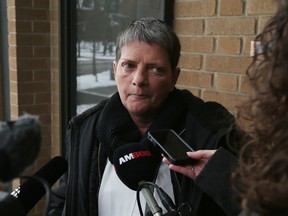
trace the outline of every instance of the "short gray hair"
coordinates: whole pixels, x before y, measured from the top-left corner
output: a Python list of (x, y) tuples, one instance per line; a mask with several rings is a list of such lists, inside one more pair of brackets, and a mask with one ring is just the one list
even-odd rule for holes
[(147, 17), (145, 18), (141, 18), (132, 22), (121, 31), (118, 35), (116, 42), (116, 61), (120, 60), (121, 54), (121, 48), (131, 42), (137, 41), (141, 41), (146, 42), (150, 44), (156, 43), (166, 50), (168, 54), (171, 66), (173, 70), (177, 67), (179, 60), (181, 47), (180, 44), (179, 39), (175, 33), (170, 26), (163, 22), (162, 20), (151, 17)]

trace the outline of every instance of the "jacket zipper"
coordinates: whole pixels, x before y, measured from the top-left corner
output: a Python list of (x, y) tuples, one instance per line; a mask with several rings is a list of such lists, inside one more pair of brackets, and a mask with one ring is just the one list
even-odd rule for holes
[[(66, 196), (65, 215), (69, 215), (70, 216), (72, 211), (71, 209), (73, 206), (72, 207), (73, 192), (74, 191), (72, 187), (74, 182), (74, 172), (73, 170), (75, 154), (72, 141), (75, 140), (73, 136), (73, 139), (71, 138), (73, 134), (71, 133), (72, 131), (72, 125), (70, 122), (70, 144), (68, 150), (68, 155), (71, 155), (68, 162), (69, 164), (68, 172), (67, 185), (66, 192)], [(76, 133), (74, 133), (75, 138), (76, 137)], [(67, 208), (68, 207), (70, 208)]]

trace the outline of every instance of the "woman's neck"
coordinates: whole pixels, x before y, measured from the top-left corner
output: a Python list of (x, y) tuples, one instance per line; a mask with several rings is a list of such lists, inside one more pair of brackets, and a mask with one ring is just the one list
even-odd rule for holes
[(135, 124), (143, 136), (145, 133), (148, 129), (153, 121), (152, 118), (142, 118), (132, 117), (133, 120)]

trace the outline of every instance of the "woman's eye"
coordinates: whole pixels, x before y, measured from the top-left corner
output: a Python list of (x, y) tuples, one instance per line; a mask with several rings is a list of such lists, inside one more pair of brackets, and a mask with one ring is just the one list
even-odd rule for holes
[(125, 70), (133, 69), (135, 66), (133, 64), (129, 63), (123, 63), (122, 66)]
[(155, 67), (150, 67), (150, 71), (155, 74), (159, 74), (159, 75), (164, 73), (164, 69), (160, 67), (157, 67), (153, 66)]

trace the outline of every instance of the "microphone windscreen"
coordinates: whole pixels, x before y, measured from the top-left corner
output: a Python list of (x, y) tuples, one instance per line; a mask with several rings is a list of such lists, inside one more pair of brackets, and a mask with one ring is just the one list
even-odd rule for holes
[(142, 181), (153, 181), (157, 171), (159, 163), (159, 154), (153, 151), (146, 145), (141, 144), (137, 143), (130, 143), (122, 146), (114, 150), (113, 161), (114, 166), (117, 174), (120, 180), (128, 187), (133, 190), (137, 190), (138, 184)]
[(37, 157), (39, 153), (41, 144), (41, 130), (40, 123), (38, 117), (28, 114), (19, 117), (16, 121), (2, 122), (0, 124), (0, 155), (4, 155), (0, 159), (0, 181), (6, 182), (14, 178), (19, 177), (25, 168), (33, 163)]

